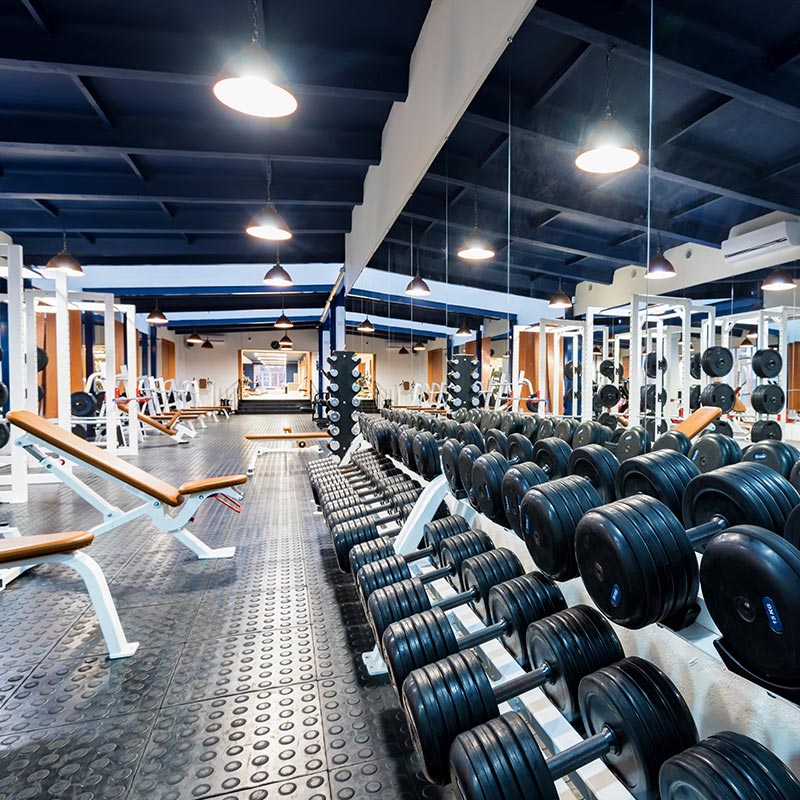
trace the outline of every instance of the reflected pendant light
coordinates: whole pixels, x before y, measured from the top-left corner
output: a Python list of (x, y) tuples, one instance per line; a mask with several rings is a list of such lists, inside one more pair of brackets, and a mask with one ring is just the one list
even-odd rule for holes
[(147, 323), (152, 326), (159, 326), (168, 324), (168, 319), (159, 307), (157, 299), (154, 309), (148, 314), (146, 319)]
[(63, 236), (62, 250), (50, 259), (46, 265), (46, 269), (58, 270), (71, 277), (80, 277), (84, 276), (84, 272), (80, 264), (67, 250), (66, 232)]
[(272, 168), (270, 159), (267, 163), (267, 182), (266, 205), (252, 217), (246, 228), (246, 233), (256, 238), (273, 241), (284, 241), (292, 238), (292, 234), (285, 221), (276, 209), (271, 199)]
[(761, 284), (762, 291), (774, 292), (794, 290), (796, 287), (793, 279), (785, 270), (779, 269), (775, 269)]
[(401, 355), (408, 355), (409, 353), (408, 349), (404, 345), (399, 349), (398, 354)]
[(293, 342), (287, 333), (279, 340), (280, 349), (289, 350), (293, 348)]
[(561, 289), (561, 279), (559, 279), (559, 288), (551, 297), (548, 303), (548, 308), (552, 309), (561, 310), (572, 308), (572, 302), (569, 296)]
[(659, 233), (657, 237), (657, 253), (651, 258), (646, 271), (645, 277), (648, 279), (656, 279), (658, 280), (675, 277), (676, 271), (674, 266), (662, 253), (661, 235)]
[(464, 323), (459, 328), (454, 335), (456, 337), (472, 337), (473, 333), (469, 326)]
[(375, 328), (367, 316), (357, 328), (357, 332), (364, 333), (370, 334), (375, 332)]
[(412, 223), (410, 230), (410, 242), (411, 264), (411, 269), (413, 277), (405, 289), (405, 295), (413, 297), (422, 297), (430, 295), (431, 291), (428, 285), (421, 277), (419, 273), (419, 268), (418, 263), (416, 273), (414, 273), (413, 227)]
[(742, 347), (756, 347), (755, 334), (748, 333), (742, 341), (740, 345)]
[(589, 132), (583, 140), (575, 163), (578, 168), (584, 171), (597, 174), (612, 174), (632, 168), (639, 162), (640, 156), (631, 134), (613, 117), (610, 96), (611, 73), (610, 62), (612, 47), (606, 52), (606, 105), (604, 117)]
[(495, 253), (487, 239), (480, 231), (478, 227), (478, 194), (477, 185), (474, 188), (474, 225), (473, 230), (466, 238), (457, 252), (458, 256), (466, 260), (486, 260), (494, 257)]
[(195, 329), (186, 339), (187, 344), (204, 344), (204, 339), (198, 334)]
[(418, 341), (413, 344), (412, 350), (415, 352), (421, 352), (426, 350), (426, 347), (424, 343), (418, 340)]
[(282, 301), (282, 312), (274, 324), (274, 327), (280, 329), (289, 329), (293, 327), (293, 323), (289, 317), (285, 315), (285, 308), (284, 297), (282, 293), (281, 297)]
[(253, 0), (253, 28), (251, 41), (225, 63), (215, 81), (212, 91), (218, 100), (233, 110), (253, 116), (271, 118), (287, 116), (296, 110), (297, 102), (285, 74), (269, 55), (260, 42), (258, 23), (257, 0)]
[(283, 288), (290, 287), (294, 285), (292, 278), (286, 270), (281, 266), (278, 247), (276, 245), (276, 264), (264, 275), (263, 282), (265, 285)]
[(213, 345), (211, 341), (207, 338), (203, 343), (201, 347), (201, 349), (213, 349)]

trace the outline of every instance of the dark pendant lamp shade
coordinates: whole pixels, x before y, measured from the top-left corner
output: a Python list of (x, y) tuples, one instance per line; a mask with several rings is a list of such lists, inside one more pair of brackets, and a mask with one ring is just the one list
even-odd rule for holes
[(195, 330), (187, 337), (186, 342), (193, 345), (198, 344), (203, 344), (204, 340)]
[(400, 355), (408, 355), (409, 353), (408, 349), (403, 345), (399, 350), (398, 353)]
[(414, 352), (421, 352), (426, 350), (426, 347), (424, 343), (420, 341), (418, 341), (414, 343), (413, 348), (412, 348)]
[(651, 258), (646, 271), (646, 278), (659, 280), (673, 277), (677, 274), (674, 266), (663, 254), (662, 250), (661, 235), (658, 233), (657, 242), (657, 253)]
[(293, 322), (283, 312), (277, 319), (275, 323), (274, 322), (274, 327), (280, 329), (289, 329), (293, 328)]
[(269, 203), (252, 217), (246, 228), (246, 233), (256, 238), (273, 241), (284, 241), (292, 238), (292, 234), (283, 218), (276, 209), (273, 203)]
[(160, 326), (168, 324), (168, 319), (156, 302), (155, 308), (149, 313), (146, 319), (148, 324), (152, 326)]
[(466, 324), (462, 324), (453, 336), (458, 337), (469, 337), (473, 335), (473, 331)]
[(548, 303), (548, 308), (558, 310), (568, 309), (572, 307), (572, 302), (570, 298), (560, 287), (551, 297)]
[(201, 349), (213, 349), (213, 345), (211, 341), (207, 338), (203, 343), (201, 347)]
[(416, 297), (422, 297), (430, 295), (431, 291), (428, 285), (421, 277), (418, 272), (409, 283), (406, 288), (405, 293), (406, 295)]
[(66, 233), (63, 233), (63, 239), (62, 250), (50, 259), (46, 265), (46, 269), (58, 270), (71, 277), (80, 277), (84, 276), (84, 272), (80, 263), (68, 252), (67, 248)]
[(375, 328), (367, 316), (359, 326), (358, 325), (357, 331), (361, 333), (366, 333), (370, 334), (375, 332)]
[(280, 258), (279, 253), (276, 253), (276, 262), (270, 270), (264, 275), (263, 284), (280, 288), (287, 288), (294, 285), (293, 281), (289, 273), (283, 267), (280, 262)]
[(793, 278), (784, 270), (780, 269), (775, 269), (761, 284), (761, 290), (770, 292), (789, 291), (795, 289), (795, 284)]
[(293, 348), (293, 342), (287, 333), (279, 340), (280, 349), (289, 350)]

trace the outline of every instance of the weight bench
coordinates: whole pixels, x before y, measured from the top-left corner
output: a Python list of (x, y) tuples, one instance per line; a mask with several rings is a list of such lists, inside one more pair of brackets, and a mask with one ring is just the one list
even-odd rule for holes
[[(186, 442), (189, 438), (193, 438), (198, 434), (187, 427), (179, 424), (175, 424), (171, 427), (148, 415), (138, 412), (136, 416), (138, 421), (171, 438), (176, 443), (181, 443)], [(120, 403), (118, 407), (123, 413), (130, 414), (128, 405)], [(178, 421), (176, 416), (175, 422)]]
[(93, 558), (80, 551), (92, 543), (94, 536), (85, 530), (49, 534), (22, 536), (0, 539), (0, 569), (8, 568), (25, 570), (42, 564), (57, 563), (70, 567), (79, 574), (86, 586), (108, 649), (109, 658), (113, 659), (129, 657), (135, 653), (139, 642), (128, 642), (122, 627), (102, 569)]
[[(25, 433), (13, 443), (25, 450), (44, 467), (101, 513), (105, 520), (88, 530), (95, 537), (146, 515), (156, 526), (174, 537), (201, 559), (228, 558), (234, 555), (236, 547), (211, 548), (191, 533), (186, 526), (193, 518), (200, 504), (212, 496), (232, 510), (239, 512), (243, 495), (236, 487), (247, 482), (247, 475), (238, 474), (208, 478), (187, 482), (175, 487), (143, 470), (28, 411), (11, 411), (6, 416), (7, 421)], [(130, 493), (142, 503), (126, 512), (112, 504), (63, 466), (66, 460), (86, 469)]]
[(692, 439), (722, 415), (722, 410), (717, 407), (712, 407), (708, 406), (699, 408), (683, 421), (673, 428), (671, 430), (681, 433)]

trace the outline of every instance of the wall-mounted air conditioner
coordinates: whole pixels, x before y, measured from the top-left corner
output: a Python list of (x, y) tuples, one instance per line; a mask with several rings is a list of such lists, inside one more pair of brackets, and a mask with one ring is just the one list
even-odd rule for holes
[(732, 237), (722, 242), (721, 251), (724, 259), (730, 262), (737, 262), (766, 255), (773, 255), (780, 252), (800, 245), (800, 223), (796, 220), (786, 220), (746, 233)]

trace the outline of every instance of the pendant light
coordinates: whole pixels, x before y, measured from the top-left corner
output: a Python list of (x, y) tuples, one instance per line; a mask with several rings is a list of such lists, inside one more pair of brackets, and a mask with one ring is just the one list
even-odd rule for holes
[(559, 279), (559, 288), (551, 297), (548, 303), (548, 308), (559, 310), (568, 309), (572, 307), (572, 302), (569, 296), (561, 289), (561, 279)]
[(658, 279), (658, 280), (675, 277), (677, 273), (674, 266), (662, 253), (661, 234), (657, 234), (657, 253), (651, 258), (646, 271), (645, 277), (648, 279)]
[(639, 162), (640, 156), (630, 133), (613, 117), (610, 96), (611, 73), (610, 60), (613, 48), (609, 48), (606, 54), (606, 105), (604, 117), (589, 132), (583, 140), (575, 163), (578, 168), (584, 171), (597, 174), (610, 174), (620, 172), (631, 168)]
[(473, 335), (473, 331), (464, 322), (454, 334), (455, 337), (470, 337)]
[(263, 282), (265, 285), (283, 288), (293, 287), (294, 283), (288, 272), (280, 265), (279, 246), (276, 244), (276, 264), (264, 275)]
[(293, 328), (293, 323), (289, 317), (285, 315), (285, 309), (284, 296), (285, 295), (281, 294), (282, 304), (282, 312), (274, 324), (274, 327), (280, 329), (288, 329)]
[(80, 277), (84, 276), (84, 272), (80, 264), (67, 250), (67, 243), (66, 234), (64, 231), (62, 247), (61, 251), (51, 258), (46, 265), (46, 269), (58, 270), (71, 277)]
[(199, 344), (204, 344), (204, 339), (198, 334), (195, 329), (186, 339), (187, 344), (193, 344), (191, 345)]
[(774, 292), (794, 290), (796, 287), (793, 279), (785, 270), (779, 269), (775, 269), (761, 284), (762, 291)]
[(155, 308), (149, 313), (146, 319), (147, 323), (151, 326), (159, 326), (168, 324), (168, 319), (158, 306), (158, 300), (156, 300)]
[(478, 227), (478, 190), (476, 185), (474, 188), (474, 226), (473, 230), (466, 238), (458, 251), (458, 256), (466, 260), (486, 260), (494, 257), (495, 253), (487, 239), (480, 231)]
[(213, 93), (220, 102), (232, 109), (252, 116), (272, 118), (290, 115), (297, 109), (297, 102), (284, 73), (269, 55), (260, 42), (258, 23), (257, 0), (253, 0), (253, 28), (251, 41), (225, 63), (213, 86)]
[(201, 347), (201, 349), (213, 349), (213, 345), (211, 341), (207, 338), (206, 338)]
[(756, 347), (755, 334), (747, 333), (745, 337), (740, 344), (741, 347)]
[[(406, 296), (418, 297), (422, 297), (430, 295), (431, 291), (428, 285), (421, 277), (419, 273), (419, 267), (417, 263), (417, 269), (405, 290)], [(413, 223), (411, 229), (410, 245), (411, 249), (411, 267), (413, 274), (414, 261), (413, 238)]]
[(246, 228), (246, 233), (255, 238), (273, 241), (284, 241), (292, 238), (292, 234), (285, 221), (276, 209), (271, 199), (272, 168), (270, 159), (267, 163), (267, 182), (266, 205), (256, 214), (250, 220)]
[(279, 341), (279, 345), (280, 349), (285, 350), (291, 350), (293, 347), (293, 342), (288, 334), (284, 334)]
[(425, 345), (422, 341), (419, 340), (413, 344), (412, 350), (415, 352), (421, 352), (426, 350), (426, 346)]
[(370, 334), (375, 333), (375, 328), (367, 316), (362, 323), (357, 327), (357, 331), (361, 333)]
[(399, 349), (398, 354), (401, 355), (408, 355), (409, 353), (408, 349), (404, 345)]

